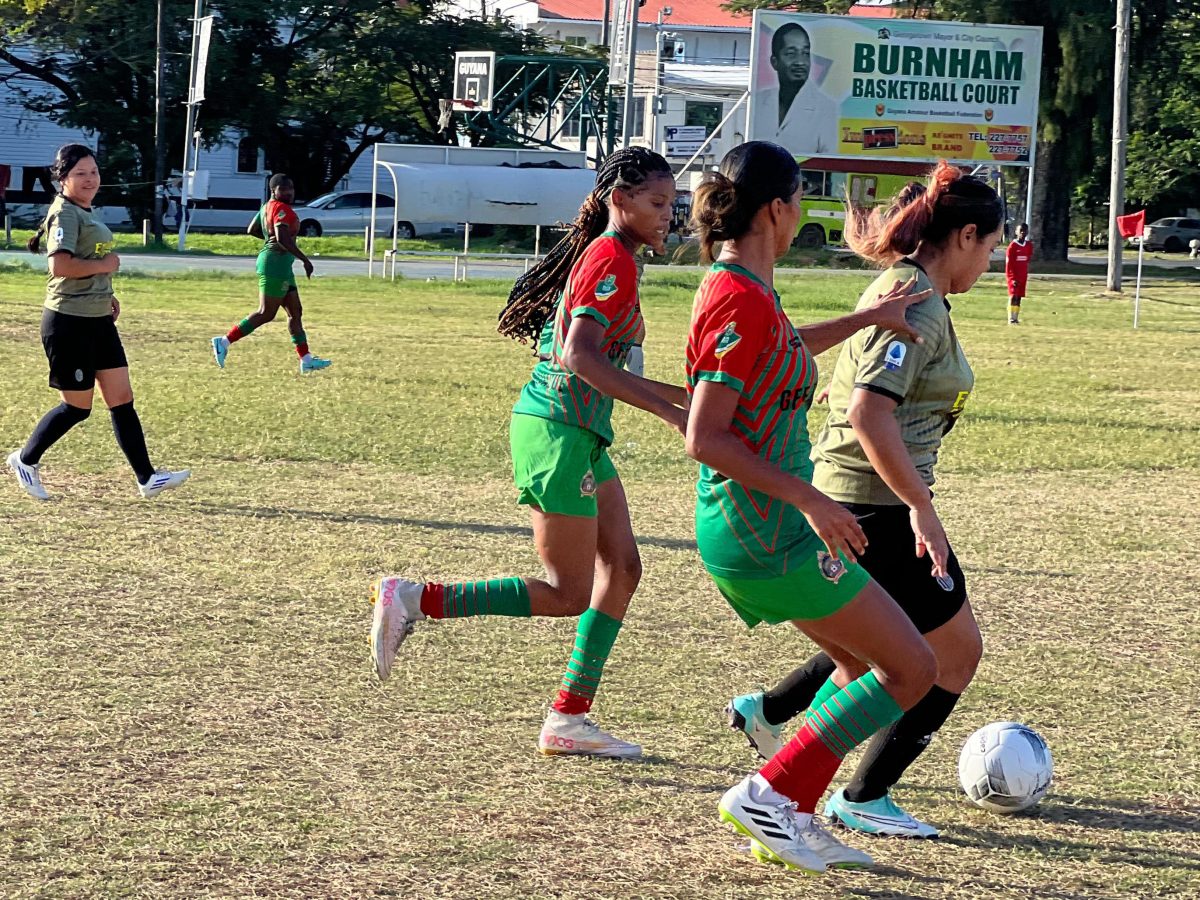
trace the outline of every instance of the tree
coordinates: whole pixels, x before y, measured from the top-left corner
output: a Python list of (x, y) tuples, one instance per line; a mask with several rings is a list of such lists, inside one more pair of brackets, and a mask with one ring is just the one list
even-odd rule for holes
[[(266, 8), (257, 0), (211, 0), (203, 11), (216, 17), (204, 100), (196, 123), (205, 147), (225, 140), (230, 129), (238, 130), (264, 149), (269, 169), (291, 173), (300, 195), (313, 196), (334, 186), (375, 142), (388, 139), (430, 142), (453, 140), (437, 132), (438, 100), (451, 97), (453, 51), (483, 46), (505, 53), (540, 47), (539, 38), (497, 21), (459, 20), (433, 5), (381, 3), (376, 0), (278, 0)], [(154, 43), (156, 0), (0, 0), (0, 60), (14, 69), (8, 81), (20, 93), (27, 108), (65, 125), (96, 132), (107, 183), (127, 186), (107, 199), (127, 205), (135, 222), (145, 215), (153, 198)], [(164, 0), (168, 159), (181, 159), (193, 5), (192, 0)]]

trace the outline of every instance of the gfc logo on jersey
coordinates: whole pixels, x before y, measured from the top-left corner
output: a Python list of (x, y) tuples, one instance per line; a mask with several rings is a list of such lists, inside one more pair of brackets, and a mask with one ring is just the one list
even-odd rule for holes
[(889, 344), (886, 352), (884, 365), (887, 370), (899, 370), (903, 365), (906, 354), (906, 346), (900, 341), (894, 341)]
[(740, 342), (741, 337), (736, 331), (736, 322), (732, 321), (725, 326), (718, 339), (714, 352), (715, 358), (720, 359)]
[(609, 274), (601, 281), (597, 285), (595, 289), (595, 296), (598, 301), (605, 301), (614, 295), (618, 290), (616, 274)]

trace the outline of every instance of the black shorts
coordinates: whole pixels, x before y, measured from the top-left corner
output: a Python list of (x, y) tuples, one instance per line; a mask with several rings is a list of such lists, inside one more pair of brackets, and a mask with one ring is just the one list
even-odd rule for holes
[(49, 364), (49, 386), (61, 391), (81, 391), (94, 388), (96, 371), (126, 367), (128, 363), (115, 323), (111, 316), (89, 317), (66, 315), (50, 309), (44, 309), (41, 325), (41, 338)]
[(951, 620), (968, 600), (965, 578), (952, 547), (947, 568), (949, 581), (941, 585), (932, 575), (932, 561), (928, 554), (918, 559), (915, 553), (915, 538), (911, 527), (908, 506), (901, 505), (844, 504), (859, 520), (868, 540), (868, 550), (858, 561), (873, 578), (895, 600), (922, 634), (926, 634)]

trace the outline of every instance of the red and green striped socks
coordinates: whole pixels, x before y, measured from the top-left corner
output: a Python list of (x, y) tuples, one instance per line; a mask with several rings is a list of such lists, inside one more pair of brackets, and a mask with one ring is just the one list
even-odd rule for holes
[(303, 330), (298, 333), (292, 335), (292, 341), (297, 352), (301, 359), (308, 355), (310, 351), (308, 346), (306, 334)]
[(880, 684), (872, 671), (843, 688), (828, 690), (832, 678), (823, 685), (797, 734), (759, 772), (774, 789), (796, 802), (799, 812), (813, 813), (819, 799), (832, 780), (844, 756), (852, 749), (880, 729), (889, 726), (900, 718), (902, 710)]
[(593, 702), (605, 664), (621, 627), (621, 621), (593, 608), (588, 608), (580, 617), (577, 628), (574, 649), (563, 677), (558, 695), (551, 707), (564, 715), (582, 714), (589, 711)]
[(231, 344), (242, 338), (247, 336), (255, 330), (255, 326), (252, 325), (249, 318), (245, 318), (239, 323), (231, 328), (226, 335), (226, 339)]
[(422, 594), (421, 611), (427, 616), (434, 619), (470, 617), (492, 615), (522, 617), (531, 617), (531, 604), (528, 588), (522, 578), (502, 578), (489, 580), (445, 584), (427, 583)]

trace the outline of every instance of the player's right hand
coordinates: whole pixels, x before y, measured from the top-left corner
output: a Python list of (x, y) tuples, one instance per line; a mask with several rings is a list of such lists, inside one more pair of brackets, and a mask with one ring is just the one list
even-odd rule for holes
[(120, 256), (115, 252), (110, 252), (100, 259), (102, 267), (99, 274), (112, 274), (119, 270), (120, 264)]
[(928, 553), (933, 563), (932, 573), (935, 578), (943, 577), (948, 574), (949, 544), (943, 527), (931, 503), (921, 507), (910, 509), (910, 521), (916, 541), (915, 552), (919, 559)]
[(836, 558), (840, 554), (852, 562), (857, 561), (858, 556), (866, 551), (867, 541), (865, 534), (854, 515), (844, 507), (830, 498), (820, 495), (819, 499), (809, 504), (809, 508), (802, 511), (813, 530), (825, 544), (830, 554)]
[(915, 275), (906, 282), (896, 280), (891, 290), (877, 298), (871, 307), (875, 325), (885, 331), (891, 331), (908, 338), (919, 344), (923, 342), (923, 338), (906, 320), (905, 313), (908, 307), (925, 299), (932, 294), (932, 290), (915, 291), (917, 276)]
[(314, 269), (312, 262), (307, 258), (303, 260), (302, 264), (307, 278), (311, 279)]

